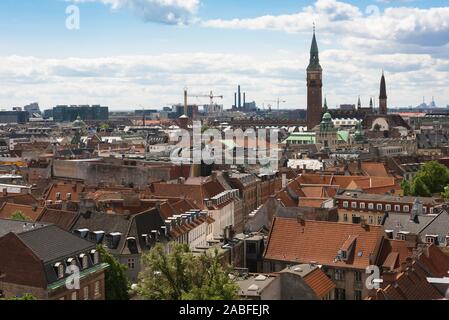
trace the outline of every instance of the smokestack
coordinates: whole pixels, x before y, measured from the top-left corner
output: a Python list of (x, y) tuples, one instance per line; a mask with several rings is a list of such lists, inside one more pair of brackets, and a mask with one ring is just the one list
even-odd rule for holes
[(238, 108), (237, 101), (237, 93), (234, 93), (234, 107), (237, 108)]
[(241, 106), (241, 87), (242, 86), (238, 85), (238, 107), (240, 110)]
[(245, 107), (246, 103), (246, 93), (247, 92), (243, 93), (243, 107)]
[(187, 115), (188, 109), (187, 111), (188, 107), (188, 93), (186, 88), (184, 91), (184, 111), (183, 115)]

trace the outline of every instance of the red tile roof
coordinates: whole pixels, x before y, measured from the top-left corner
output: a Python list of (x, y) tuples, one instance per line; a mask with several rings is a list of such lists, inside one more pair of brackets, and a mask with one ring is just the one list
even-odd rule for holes
[(322, 299), (337, 287), (335, 284), (320, 268), (317, 268), (302, 278), (307, 284), (315, 293), (318, 297)]
[(15, 212), (20, 212), (27, 217), (34, 221), (37, 219), (43, 210), (43, 208), (41, 207), (36, 207), (25, 205), (16, 204), (10, 203), (4, 203), (0, 209), (0, 218), (9, 219), (10, 219)]
[[(297, 263), (306, 263), (315, 262), (323, 265), (342, 268), (352, 268), (363, 269), (372, 264), (372, 260), (377, 255), (384, 232), (381, 226), (366, 226), (366, 229), (360, 225), (318, 221), (306, 221), (302, 225), (297, 219), (276, 217), (273, 222), (265, 254), (265, 259)], [(358, 237), (354, 248), (347, 261), (341, 261), (336, 258), (341, 248), (350, 235)]]

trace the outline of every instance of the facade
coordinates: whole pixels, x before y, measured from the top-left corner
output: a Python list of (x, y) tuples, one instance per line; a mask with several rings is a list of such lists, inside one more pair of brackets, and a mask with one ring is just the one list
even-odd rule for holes
[(322, 68), (319, 62), (319, 52), (316, 38), (314, 29), (311, 49), (310, 54), (310, 62), (307, 71), (307, 126), (308, 130), (311, 130), (320, 123), (323, 112), (323, 108), (322, 91), (323, 83)]
[(433, 198), (429, 198), (401, 197), (386, 195), (372, 194), (356, 192), (346, 192), (335, 197), (336, 204), (338, 208), (339, 218), (339, 222), (350, 223), (360, 223), (362, 220), (371, 225), (382, 225), (384, 217), (386, 212), (410, 215), (414, 208), (418, 206), (415, 210), (419, 210), (421, 215), (429, 214), (433, 214), (435, 207), (441, 204)]
[(0, 111), (0, 123), (3, 124), (25, 124), (29, 122), (29, 113), (26, 111)]
[(78, 119), (85, 121), (107, 121), (109, 118), (109, 107), (104, 107), (97, 105), (92, 106), (56, 106), (53, 110), (53, 120), (56, 122), (74, 122)]

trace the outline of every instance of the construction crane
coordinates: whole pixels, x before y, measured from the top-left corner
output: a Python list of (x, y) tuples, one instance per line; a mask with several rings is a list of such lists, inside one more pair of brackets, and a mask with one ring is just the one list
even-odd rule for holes
[[(215, 98), (224, 99), (224, 96), (222, 95), (214, 95), (212, 90), (209, 95), (193, 95), (195, 94), (190, 95), (187, 93), (187, 89), (185, 89), (185, 98), (189, 97), (198, 98), (209, 98), (210, 100), (210, 105), (211, 111), (214, 105), (214, 100)], [(188, 105), (185, 102), (186, 106)]]
[(279, 98), (276, 100), (268, 100), (264, 102), (275, 103), (276, 103), (277, 107), (278, 115), (280, 115), (280, 105), (281, 103), (285, 103), (288, 101), (282, 100)]

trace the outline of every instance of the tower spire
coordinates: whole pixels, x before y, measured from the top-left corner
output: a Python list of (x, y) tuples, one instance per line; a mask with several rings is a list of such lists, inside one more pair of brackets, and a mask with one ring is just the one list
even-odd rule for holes
[(380, 87), (379, 106), (379, 110), (380, 114), (386, 115), (388, 113), (387, 106), (387, 98), (386, 83), (384, 71), (382, 71), (382, 74)]
[(320, 70), (321, 68), (319, 61), (319, 51), (317, 42), (316, 37), (316, 27), (314, 22), (313, 27), (313, 35), (311, 48), (310, 53), (310, 60), (309, 69), (311, 69)]

